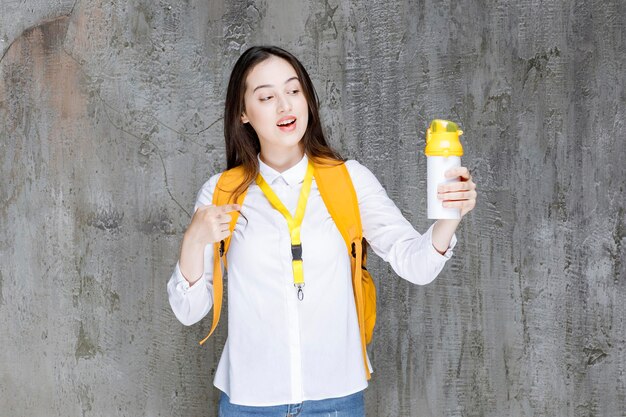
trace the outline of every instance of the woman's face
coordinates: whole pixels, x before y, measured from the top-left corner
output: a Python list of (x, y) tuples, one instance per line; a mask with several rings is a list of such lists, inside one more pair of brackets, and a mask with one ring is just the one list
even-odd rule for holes
[(246, 78), (244, 98), (245, 110), (241, 116), (242, 123), (250, 123), (257, 134), (262, 148), (268, 150), (290, 148), (298, 145), (306, 130), (308, 123), (308, 105), (296, 72), (289, 62), (276, 56), (272, 56), (256, 65), (249, 73)]

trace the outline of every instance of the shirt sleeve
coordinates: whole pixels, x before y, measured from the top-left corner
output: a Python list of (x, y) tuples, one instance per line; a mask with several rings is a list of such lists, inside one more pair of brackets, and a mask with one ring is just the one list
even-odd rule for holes
[(346, 164), (354, 185), (358, 200), (364, 237), (377, 255), (390, 264), (394, 271), (402, 278), (419, 285), (424, 285), (433, 281), (443, 268), (446, 262), (453, 254), (452, 250), (457, 242), (456, 233), (452, 238), (449, 246), (444, 254), (439, 253), (435, 248), (432, 242), (433, 223), (424, 234), (418, 233), (408, 220), (406, 220), (380, 183), (370, 170), (355, 160), (347, 160)]
[[(213, 305), (213, 263), (214, 261), (212, 245), (208, 244), (204, 250), (204, 273), (200, 279), (190, 286), (188, 282), (183, 275), (180, 269), (179, 261), (177, 262), (173, 272), (167, 284), (167, 289), (170, 305), (177, 319), (183, 324), (189, 326), (199, 321), (207, 315)], [(220, 174), (216, 174), (206, 181), (197, 194), (196, 202), (194, 208), (194, 213), (202, 205), (210, 205), (212, 201), (213, 193)]]

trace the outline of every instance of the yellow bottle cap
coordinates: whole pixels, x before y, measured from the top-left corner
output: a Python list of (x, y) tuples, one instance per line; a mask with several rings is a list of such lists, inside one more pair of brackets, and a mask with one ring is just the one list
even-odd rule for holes
[(458, 137), (464, 132), (459, 129), (457, 124), (448, 120), (434, 119), (431, 123), (429, 128), (426, 133), (426, 143), (425, 154), (428, 156), (463, 156), (463, 149)]

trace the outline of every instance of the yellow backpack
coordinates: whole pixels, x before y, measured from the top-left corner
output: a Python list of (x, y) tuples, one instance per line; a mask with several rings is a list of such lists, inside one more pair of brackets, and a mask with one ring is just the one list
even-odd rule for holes
[[(366, 242), (362, 235), (362, 227), (357, 197), (349, 173), (344, 163), (336, 160), (316, 158), (311, 160), (314, 166), (314, 177), (322, 198), (344, 240), (351, 259), (352, 275), (352, 283), (360, 332), (363, 358), (367, 379), (371, 377), (366, 358), (366, 345), (371, 342), (376, 318), (376, 292), (374, 283), (366, 267)], [(223, 287), (221, 261), (227, 269), (226, 254), (228, 250), (231, 236), (214, 244), (213, 293), (213, 320), (210, 333), (200, 342), (201, 346), (211, 335), (219, 322), (222, 301)], [(213, 195), (212, 204), (217, 205), (231, 204), (234, 190), (241, 184), (244, 174), (242, 166), (238, 166), (222, 173), (219, 179)], [(230, 231), (233, 232), (239, 213), (235, 211), (231, 213)], [(246, 194), (245, 192), (237, 198), (236, 204), (242, 205)]]

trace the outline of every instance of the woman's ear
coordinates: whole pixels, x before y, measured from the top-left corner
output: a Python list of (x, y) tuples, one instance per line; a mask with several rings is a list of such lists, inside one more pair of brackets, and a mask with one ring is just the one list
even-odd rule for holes
[(245, 112), (242, 112), (241, 118), (241, 122), (244, 124), (249, 122), (249, 120), (245, 114)]

